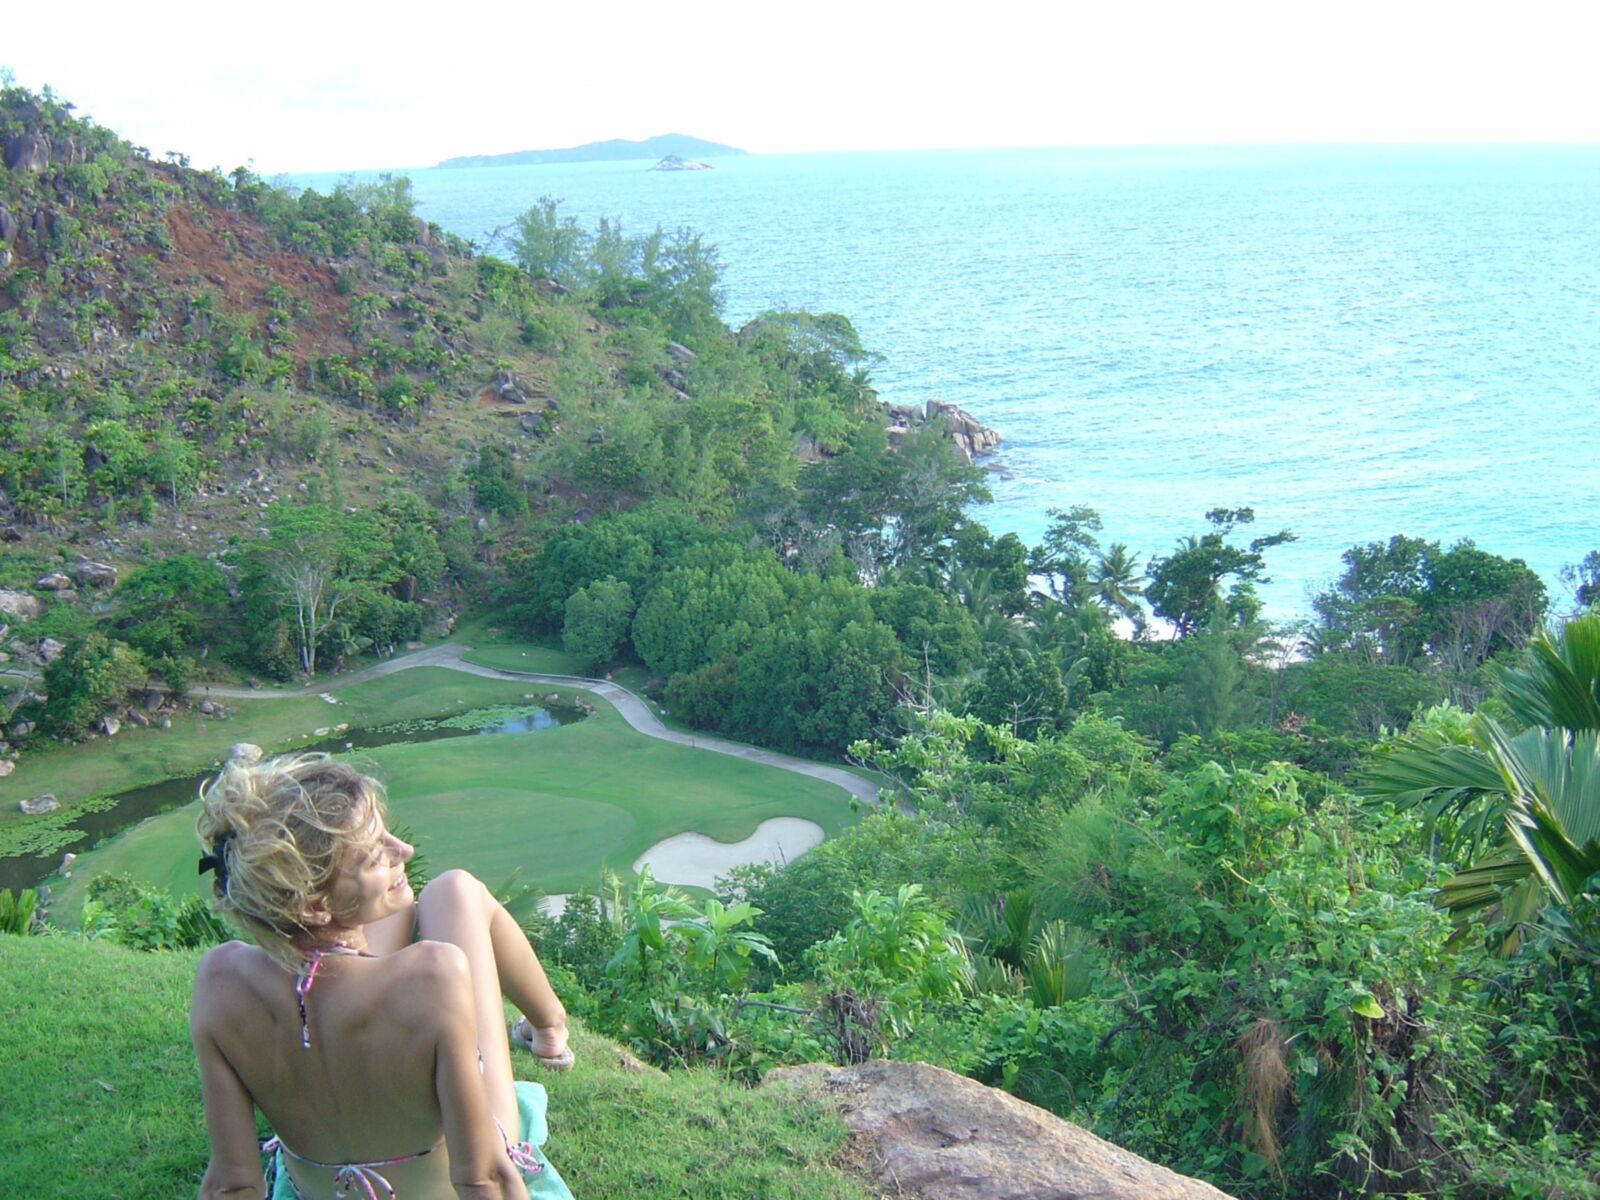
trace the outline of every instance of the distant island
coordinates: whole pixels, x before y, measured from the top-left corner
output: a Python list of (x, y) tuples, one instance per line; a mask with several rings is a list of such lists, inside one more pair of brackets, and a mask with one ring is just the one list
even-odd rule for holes
[(674, 154), (663, 158), (649, 170), (658, 171), (700, 171), (713, 169), (710, 164), (694, 160), (687, 160), (678, 155)]
[(449, 158), (439, 163), (440, 167), (479, 167), (651, 159), (662, 160), (670, 158), (689, 159), (747, 154), (742, 149), (681, 134), (664, 134), (641, 140), (612, 139), (559, 149), (531, 150), (494, 155), (472, 155)]

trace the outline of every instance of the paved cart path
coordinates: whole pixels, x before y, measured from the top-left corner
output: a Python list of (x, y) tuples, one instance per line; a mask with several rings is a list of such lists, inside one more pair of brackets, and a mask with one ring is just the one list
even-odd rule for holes
[(468, 662), (463, 658), (470, 648), (453, 643), (445, 643), (395, 657), (351, 673), (295, 689), (202, 687), (190, 690), (193, 697), (256, 699), (319, 695), (324, 692), (419, 667), (437, 667), (488, 678), (584, 689), (604, 699), (639, 733), (673, 743), (769, 765), (840, 786), (865, 803), (875, 805), (879, 802), (879, 785), (843, 769), (715, 737), (667, 728), (641, 698), (622, 686), (609, 681), (567, 675), (513, 671)]

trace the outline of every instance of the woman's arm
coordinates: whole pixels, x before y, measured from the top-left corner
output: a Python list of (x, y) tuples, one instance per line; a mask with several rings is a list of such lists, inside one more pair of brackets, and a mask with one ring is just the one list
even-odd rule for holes
[(460, 1200), (525, 1200), (526, 1192), (521, 1176), (507, 1154), (505, 1144), (497, 1130), (478, 1061), (477, 1030), (470, 973), (466, 955), (458, 947), (445, 943), (421, 943), (410, 951), (423, 960), (416, 993), (426, 993), (433, 1001), (427, 1006), (436, 1034), (435, 1083), (450, 1161), (450, 1180)]
[(264, 1200), (264, 1188), (251, 1096), (216, 1043), (214, 1031), (228, 1009), (228, 996), (235, 983), (231, 959), (242, 947), (236, 942), (209, 951), (198, 968), (191, 1008), (191, 1036), (199, 1065), (204, 1109), (212, 1155), (201, 1183), (200, 1200)]

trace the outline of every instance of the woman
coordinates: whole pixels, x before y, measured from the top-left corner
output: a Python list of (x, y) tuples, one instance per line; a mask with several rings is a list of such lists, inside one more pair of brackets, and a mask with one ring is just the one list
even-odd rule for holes
[(543, 1088), (513, 1081), (502, 993), (524, 1014), (512, 1035), (549, 1067), (571, 1066), (564, 1012), (523, 932), (480, 882), (464, 871), (447, 871), (414, 897), (403, 866), (414, 850), (386, 829), (383, 789), (377, 782), (323, 755), (302, 755), (248, 765), (230, 764), (204, 792), (197, 832), (206, 851), (200, 871), (214, 870), (217, 907), (244, 927), (257, 944), (232, 942), (209, 951), (198, 968), (191, 1018), (212, 1153), (201, 1187), (202, 1199), (265, 1196), (253, 1110), (258, 1107), (276, 1132), (274, 1199), (350, 1196), (374, 1200), (505, 1200), (571, 1196), (534, 1144), (543, 1141)]

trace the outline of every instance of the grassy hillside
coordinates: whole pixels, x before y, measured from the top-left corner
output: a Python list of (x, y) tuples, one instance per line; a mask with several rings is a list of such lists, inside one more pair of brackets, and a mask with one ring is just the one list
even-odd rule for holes
[[(187, 1004), (196, 956), (178, 953), (145, 954), (73, 939), (0, 937), (0, 1060), (7, 1064), (0, 1093), (0, 1195), (35, 1200), (166, 1200), (195, 1194), (207, 1155), (196, 1072), (187, 1037)], [(612, 1044), (579, 1031), (575, 1040), (579, 1065), (567, 1076), (537, 1075), (551, 1093), (551, 1138), (547, 1149), (578, 1197), (598, 1197), (852, 1200), (868, 1195), (859, 1182), (836, 1165), (846, 1147), (844, 1129), (833, 1115), (734, 1086), (707, 1072), (624, 1071)], [(518, 1074), (535, 1078), (527, 1057), (517, 1057)]]

